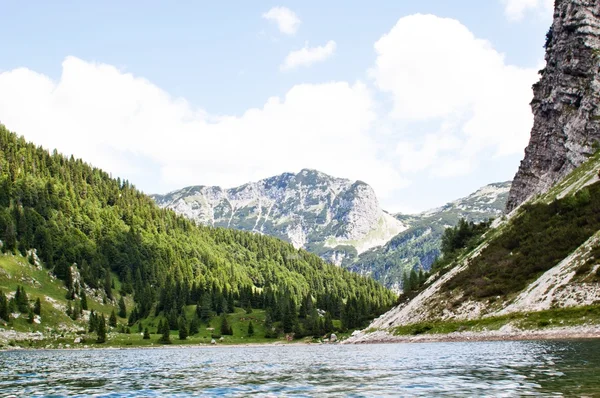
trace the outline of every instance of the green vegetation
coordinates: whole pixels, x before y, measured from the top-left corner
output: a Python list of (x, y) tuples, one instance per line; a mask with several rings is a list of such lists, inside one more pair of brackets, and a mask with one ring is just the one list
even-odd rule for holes
[(479, 332), (489, 330), (498, 330), (503, 326), (509, 324), (523, 330), (531, 330), (563, 326), (576, 326), (590, 324), (595, 325), (600, 324), (600, 306), (584, 306), (582, 307), (576, 307), (553, 309), (543, 311), (526, 313), (515, 313), (503, 316), (482, 318), (473, 320), (457, 321), (443, 321), (423, 322), (397, 327), (393, 329), (393, 334), (398, 335), (443, 334), (466, 331)]
[(481, 254), (472, 260), (468, 268), (454, 277), (445, 284), (443, 289), (450, 290), (459, 288), (464, 292), (463, 299), (469, 298), (480, 299), (496, 296), (506, 296), (520, 291), (542, 273), (555, 266), (600, 229), (600, 183), (596, 183), (570, 196), (556, 200), (549, 204), (542, 203), (526, 204), (520, 214), (504, 229), (503, 233), (490, 240), (488, 246), (482, 250)]
[[(185, 313), (190, 307), (197, 315), (197, 322), (211, 322), (216, 315), (231, 314), (240, 307), (251, 313), (260, 310), (268, 313), (271, 329), (267, 334), (277, 336), (291, 324), (295, 335), (300, 337), (321, 329), (312, 325), (325, 315), (308, 314), (298, 319), (298, 307), (307, 300), (334, 319), (340, 319), (345, 306), (350, 302), (355, 313), (351, 321), (345, 322), (346, 327), (357, 327), (383, 312), (394, 302), (394, 295), (372, 280), (326, 263), (316, 256), (273, 237), (220, 228), (200, 227), (171, 211), (158, 208), (153, 201), (128, 182), (112, 178), (106, 173), (72, 157), (68, 158), (26, 142), (0, 125), (0, 247), (5, 256), (0, 256), (0, 289), (16, 292), (18, 279), (2, 275), (18, 275), (35, 280), (24, 290), (17, 290), (25, 314), (29, 314), (29, 301), (39, 299), (44, 309), (43, 325), (33, 325), (34, 329), (82, 322), (82, 317), (90, 316), (90, 332), (97, 333), (103, 320), (107, 329), (145, 324), (146, 320), (161, 317), (166, 325), (161, 332), (165, 341), (171, 330), (178, 330), (181, 317), (189, 328), (194, 317)], [(19, 320), (8, 325), (19, 330), (31, 330)], [(45, 304), (48, 299), (65, 304), (65, 309)], [(0, 313), (6, 302), (0, 297)]]

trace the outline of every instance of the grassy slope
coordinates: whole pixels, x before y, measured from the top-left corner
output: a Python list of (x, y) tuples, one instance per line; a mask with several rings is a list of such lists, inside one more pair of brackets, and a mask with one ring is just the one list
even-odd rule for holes
[[(21, 314), (19, 318), (13, 319), (8, 326), (0, 322), (0, 328), (9, 328), (19, 333), (38, 332), (44, 333), (44, 339), (38, 341), (22, 333), (18, 339), (10, 338), (3, 338), (0, 330), (0, 348), (6, 345), (13, 345), (35, 347), (50, 347), (55, 348), (68, 345), (75, 347), (74, 338), (81, 337), (83, 341), (80, 346), (116, 347), (127, 346), (162, 346), (158, 341), (161, 336), (155, 332), (162, 315), (155, 318), (154, 313), (142, 321), (142, 328), (148, 327), (152, 338), (146, 341), (138, 331), (138, 324), (132, 325), (130, 334), (119, 333), (113, 328), (109, 328), (108, 341), (104, 344), (95, 344), (96, 334), (83, 333), (87, 330), (87, 321), (82, 319), (74, 321), (66, 315), (65, 310), (67, 303), (66, 297), (67, 290), (62, 281), (55, 278), (44, 268), (40, 269), (28, 263), (27, 258), (10, 255), (0, 255), (0, 289), (7, 295), (15, 292), (17, 286), (24, 286), (31, 304), (39, 297), (42, 303), (41, 324), (30, 324), (27, 319), (27, 314)], [(234, 336), (224, 336), (220, 344), (250, 344), (284, 342), (283, 338), (277, 339), (266, 339), (264, 322), (265, 318), (265, 310), (254, 310), (249, 314), (237, 307), (235, 313), (228, 315), (228, 320), (234, 331)], [(210, 344), (213, 333), (220, 334), (220, 317), (214, 317), (209, 325), (201, 324), (199, 333), (183, 341), (179, 340), (178, 331), (171, 331), (172, 344)], [(104, 304), (88, 296), (88, 307), (108, 316), (113, 309), (118, 313), (118, 305)], [(187, 319), (192, 319), (196, 306), (186, 306)], [(255, 333), (253, 337), (247, 336), (248, 324), (253, 323)], [(120, 287), (115, 277), (115, 287), (114, 292), (117, 302), (120, 296), (116, 293)], [(126, 297), (126, 303), (129, 310), (133, 304), (130, 298)], [(118, 318), (118, 322), (123, 325), (128, 324), (126, 319)], [(334, 320), (334, 326), (340, 327), (339, 320)], [(208, 329), (213, 328), (214, 332)]]

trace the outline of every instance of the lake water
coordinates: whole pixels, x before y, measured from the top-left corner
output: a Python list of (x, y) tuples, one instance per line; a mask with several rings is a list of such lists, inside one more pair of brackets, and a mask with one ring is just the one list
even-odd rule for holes
[(12, 351), (0, 353), (0, 395), (37, 396), (93, 395), (104, 396), (320, 396), (503, 396), (541, 395), (546, 396), (600, 396), (600, 340), (588, 341), (494, 342), (403, 344), (352, 346), (282, 346), (97, 350)]

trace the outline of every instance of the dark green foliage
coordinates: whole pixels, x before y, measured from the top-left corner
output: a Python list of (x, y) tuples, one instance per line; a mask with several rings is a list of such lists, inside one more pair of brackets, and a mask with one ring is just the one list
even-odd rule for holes
[(10, 320), (9, 302), (6, 295), (0, 290), (0, 319), (1, 319), (7, 322)]
[(163, 344), (169, 344), (171, 343), (170, 336), (170, 330), (169, 323), (166, 321), (159, 323), (159, 332), (161, 335), (159, 342)]
[(126, 305), (123, 297), (121, 296), (120, 300), (119, 301), (119, 317), (124, 318), (128, 317), (127, 316)]
[(35, 315), (32, 309), (29, 309), (28, 316), (28, 323), (32, 324), (34, 323)]
[(540, 274), (555, 266), (600, 229), (600, 183), (595, 183), (574, 195), (557, 200), (549, 204), (538, 203), (525, 205), (523, 214), (512, 220), (510, 225), (496, 238), (490, 241), (488, 246), (471, 262), (469, 267), (446, 283), (444, 288), (448, 290), (460, 288), (465, 292), (465, 296), (478, 299), (519, 292)]
[(89, 318), (88, 329), (89, 333), (92, 333), (97, 331), (98, 327), (98, 317), (93, 310), (91, 310)]
[(101, 316), (97, 316), (97, 338), (96, 343), (100, 344), (106, 342), (106, 321), (104, 315), (99, 315)]
[(254, 336), (255, 333), (253, 323), (250, 321), (248, 325), (247, 335), (250, 337)]
[(117, 318), (114, 309), (113, 310), (109, 318), (109, 326), (114, 327), (118, 326), (117, 325)]
[(17, 308), (19, 312), (24, 313), (28, 313), (29, 311), (29, 300), (24, 288), (20, 286), (17, 286), (17, 289), (14, 297)]
[(221, 335), (233, 335), (233, 331), (231, 327), (228, 322), (226, 313), (221, 315), (221, 320), (220, 331)]
[(199, 329), (200, 323), (199, 318), (196, 316), (194, 316), (190, 322), (189, 331), (189, 335), (192, 336), (193, 336), (199, 333)]
[(148, 327), (147, 326), (144, 330), (143, 335), (143, 339), (148, 340), (146, 339), (150, 339), (150, 335)]
[[(266, 297), (254, 291), (269, 292), (278, 297), (285, 291), (296, 303), (309, 294), (316, 298), (328, 296), (336, 299), (339, 314), (339, 303), (351, 297), (365, 301), (372, 317), (379, 315), (394, 302), (394, 295), (372, 280), (325, 263), (318, 257), (273, 237), (220, 228), (200, 227), (171, 211), (158, 208), (153, 201), (128, 182), (112, 178), (106, 173), (79, 160), (37, 147), (0, 126), (0, 236), (4, 251), (35, 248), (44, 265), (65, 282), (72, 299), (84, 290), (74, 285), (71, 267), (77, 267), (84, 283), (93, 288), (105, 290), (105, 304), (112, 300), (115, 281), (120, 280), (122, 293), (131, 294), (135, 304), (130, 310), (129, 325), (149, 316), (153, 307), (167, 316), (171, 323), (181, 315), (183, 306), (202, 301), (199, 316), (205, 322), (210, 319), (211, 312), (232, 312), (235, 298), (243, 298), (251, 308), (265, 308)], [(204, 307), (204, 296), (208, 296), (209, 310)], [(269, 301), (278, 306), (279, 297)], [(88, 304), (82, 295), (82, 308)]]
[(183, 318), (181, 318), (179, 322), (179, 339), (182, 340), (186, 340), (188, 336), (188, 331), (185, 319)]
[(88, 310), (87, 297), (84, 289), (81, 289), (80, 298), (81, 306), (82, 310)]

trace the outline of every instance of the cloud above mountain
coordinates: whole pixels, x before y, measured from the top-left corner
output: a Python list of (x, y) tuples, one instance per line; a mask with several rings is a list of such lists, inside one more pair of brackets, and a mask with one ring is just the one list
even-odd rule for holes
[[(414, 15), (401, 19), (374, 44), (375, 57), (371, 68), (355, 81), (334, 81), (294, 85), (282, 95), (269, 98), (259, 107), (248, 109), (240, 115), (213, 115), (181, 98), (176, 98), (148, 80), (110, 65), (69, 57), (63, 60), (61, 78), (54, 79), (26, 68), (19, 68), (0, 73), (0, 121), (9, 128), (42, 145), (78, 156), (117, 175), (126, 176), (147, 192), (163, 192), (186, 185), (203, 184), (230, 187), (287, 171), (314, 168), (335, 176), (362, 180), (370, 183), (390, 210), (396, 210), (403, 191), (417, 172), (436, 178), (470, 173), (490, 151), (497, 157), (520, 153), (526, 145), (532, 120), (529, 104), (532, 84), (537, 78), (535, 71), (508, 64), (490, 42), (476, 38), (461, 22), (429, 15)], [(289, 61), (289, 68), (311, 64), (335, 52), (335, 42), (329, 42), (318, 51), (307, 47)], [(285, 24), (281, 32), (296, 32)]]

